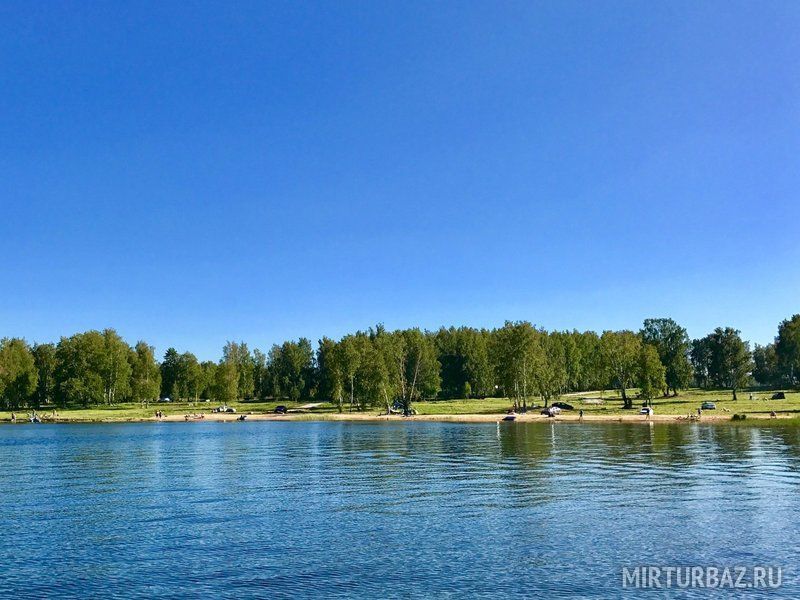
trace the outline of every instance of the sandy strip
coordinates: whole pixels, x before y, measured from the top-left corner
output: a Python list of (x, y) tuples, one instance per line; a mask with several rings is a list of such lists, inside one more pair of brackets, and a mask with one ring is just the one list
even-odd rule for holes
[[(188, 422), (235, 422), (242, 414), (246, 414), (246, 421), (398, 421), (455, 422), (496, 422), (504, 420), (505, 414), (447, 414), (403, 416), (368, 413), (299, 413), (282, 415), (272, 414), (247, 414), (208, 413), (201, 419), (189, 419)], [(690, 419), (683, 415), (654, 415), (649, 418), (643, 415), (633, 414), (629, 415), (584, 415), (582, 422), (627, 423), (677, 423), (732, 422), (730, 414), (710, 415), (705, 414), (699, 419)], [(562, 414), (556, 417), (548, 417), (535, 413), (519, 414), (515, 422), (581, 422), (579, 414)], [(185, 415), (169, 415), (160, 420), (167, 422), (187, 422)], [(766, 415), (748, 415), (748, 419), (757, 420), (776, 420)], [(779, 415), (775, 418), (780, 419), (792, 418), (793, 415)], [(156, 421), (155, 417), (143, 421)]]

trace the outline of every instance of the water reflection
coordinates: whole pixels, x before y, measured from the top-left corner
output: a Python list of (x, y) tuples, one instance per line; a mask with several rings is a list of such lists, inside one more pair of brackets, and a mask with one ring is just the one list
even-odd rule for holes
[[(184, 597), (187, 593), (219, 597), (262, 596), (432, 597), (455, 594), (467, 596), (620, 597), (620, 566), (644, 564), (772, 564), (791, 569), (798, 546), (800, 430), (789, 426), (548, 423), (455, 424), (451, 423), (228, 423), (0, 427), (0, 446), (9, 467), (0, 473), (0, 490), (7, 510), (0, 514), (0, 564), (15, 576), (0, 578), (0, 597), (64, 596)], [(800, 591), (789, 576), (787, 585), (770, 596), (797, 597)]]

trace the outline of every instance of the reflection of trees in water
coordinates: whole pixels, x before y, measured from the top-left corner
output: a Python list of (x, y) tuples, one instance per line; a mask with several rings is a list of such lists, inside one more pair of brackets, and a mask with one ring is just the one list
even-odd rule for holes
[(697, 426), (698, 435), (696, 451), (700, 462), (712, 462), (725, 464), (738, 463), (750, 456), (756, 440), (753, 435), (754, 431), (749, 428), (727, 425), (717, 425)]
[(782, 450), (793, 468), (800, 469), (800, 428), (796, 425), (771, 425), (768, 427), (764, 427), (761, 431), (762, 436), (770, 439), (774, 442), (780, 442), (783, 446)]

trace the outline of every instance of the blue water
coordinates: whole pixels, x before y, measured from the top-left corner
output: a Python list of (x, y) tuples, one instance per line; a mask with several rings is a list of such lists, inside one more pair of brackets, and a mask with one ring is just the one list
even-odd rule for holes
[(800, 541), (800, 427), (708, 425), (358, 423), (248, 422), (0, 426), (0, 499), (0, 597), (250, 598), (317, 597), (595, 597), (734, 597), (736, 592), (704, 589), (622, 590), (621, 569), (641, 565), (782, 566), (782, 587), (749, 593), (766, 597), (800, 598), (796, 569)]

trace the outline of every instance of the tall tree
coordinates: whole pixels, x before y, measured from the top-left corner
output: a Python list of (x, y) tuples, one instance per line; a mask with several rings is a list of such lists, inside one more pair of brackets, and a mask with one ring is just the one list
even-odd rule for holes
[(183, 392), (182, 396), (197, 402), (204, 387), (203, 371), (195, 355), (190, 352), (186, 352), (179, 355), (177, 362), (177, 388)]
[(647, 400), (650, 405), (652, 405), (652, 398), (664, 391), (666, 384), (666, 373), (667, 369), (663, 365), (655, 346), (651, 344), (642, 344), (639, 358), (638, 371), (638, 382), (641, 396)]
[(711, 374), (712, 364), (712, 349), (710, 343), (710, 338), (707, 336), (703, 338), (693, 340), (690, 353), (690, 357), (695, 381), (698, 386), (702, 388), (709, 388), (712, 384)]
[(541, 386), (537, 388), (535, 376), (544, 363), (544, 354), (540, 339), (540, 332), (533, 327), (530, 322), (506, 322), (503, 327), (495, 331), (493, 356), (498, 379), (508, 397), (512, 398), (515, 410), (527, 410), (527, 400), (530, 395), (543, 392)]
[(730, 327), (723, 328), (719, 327), (706, 337), (703, 345), (707, 348), (709, 357), (708, 367), (710, 380), (716, 387), (732, 389), (733, 399), (737, 400), (737, 390), (747, 385), (748, 379), (752, 366), (751, 356), (748, 344), (741, 339), (739, 331)]
[(391, 387), (402, 406), (404, 415), (409, 416), (413, 411), (413, 402), (426, 398), (434, 398), (440, 389), (440, 365), (436, 356), (436, 349), (432, 337), (415, 328), (396, 331), (390, 334), (381, 342), (381, 351), (387, 371), (387, 385)]
[(568, 375), (563, 338), (557, 333), (547, 333), (543, 331), (538, 331), (537, 342), (540, 347), (539, 359), (534, 365), (533, 376), (537, 391), (544, 401), (545, 406), (548, 406), (549, 402), (558, 398), (565, 390), (568, 384)]
[(129, 393), (131, 366), (128, 360), (130, 348), (114, 329), (105, 329), (101, 334), (103, 341), (103, 349), (100, 374), (103, 382), (105, 403), (111, 405), (126, 397)]
[(252, 357), (253, 373), (253, 394), (255, 398), (264, 399), (268, 394), (268, 381), (267, 358), (265, 354), (260, 349), (254, 349)]
[(228, 341), (223, 349), (223, 360), (231, 363), (235, 366), (237, 373), (237, 394), (239, 398), (246, 399), (250, 399), (253, 397), (255, 388), (254, 379), (254, 366), (253, 359), (246, 343)]
[(216, 389), (215, 388), (217, 364), (212, 361), (203, 361), (200, 366), (202, 373), (202, 386), (201, 397), (206, 399), (215, 398)]
[(215, 371), (214, 394), (215, 399), (221, 403), (226, 404), (236, 399), (238, 391), (239, 379), (235, 364), (231, 361), (221, 360)]
[(675, 396), (679, 389), (686, 389), (690, 384), (692, 376), (691, 364), (689, 358), (691, 344), (687, 331), (673, 320), (668, 318), (651, 318), (644, 321), (640, 334), (644, 343), (653, 345), (657, 351), (659, 358), (665, 369), (665, 395), (669, 395), (670, 388)]
[(131, 365), (131, 380), (130, 387), (133, 400), (139, 402), (147, 402), (157, 400), (160, 392), (161, 384), (161, 373), (160, 368), (155, 358), (155, 349), (143, 341), (139, 341), (129, 355), (129, 361)]
[(343, 412), (343, 396), (344, 386), (341, 353), (341, 345), (329, 338), (324, 337), (318, 342), (317, 359), (318, 378), (320, 387), (320, 398), (335, 402), (339, 412)]
[(178, 400), (181, 396), (181, 392), (179, 380), (180, 364), (179, 354), (175, 348), (171, 347), (166, 351), (160, 367), (161, 373), (161, 397), (166, 398), (171, 398)]
[(779, 367), (775, 346), (774, 343), (763, 346), (756, 344), (753, 353), (753, 377), (759, 384), (766, 385), (778, 385), (781, 380), (781, 371)]
[(106, 354), (106, 340), (99, 331), (91, 330), (86, 332), (75, 334), (68, 338), (62, 337), (56, 347), (56, 360), (55, 377), (57, 384), (55, 389), (56, 402), (61, 405), (76, 404), (88, 406), (105, 402), (107, 389), (108, 358)]
[(4, 408), (13, 409), (21, 408), (29, 403), (35, 393), (38, 380), (38, 374), (32, 353), (26, 341), (19, 338), (3, 338), (0, 342), (0, 401)]
[(55, 390), (56, 349), (54, 344), (48, 343), (36, 344), (31, 349), (38, 375), (37, 389), (35, 395), (35, 406), (38, 407), (48, 404), (54, 400)]
[(600, 348), (606, 370), (610, 375), (616, 386), (621, 392), (624, 408), (632, 408), (632, 401), (627, 395), (627, 388), (631, 387), (635, 379), (637, 371), (641, 348), (641, 338), (632, 332), (627, 331), (605, 331), (600, 338)]
[(787, 383), (791, 386), (797, 386), (800, 381), (800, 314), (795, 314), (789, 319), (782, 321), (779, 326), (778, 333), (775, 344), (775, 349), (778, 365)]

